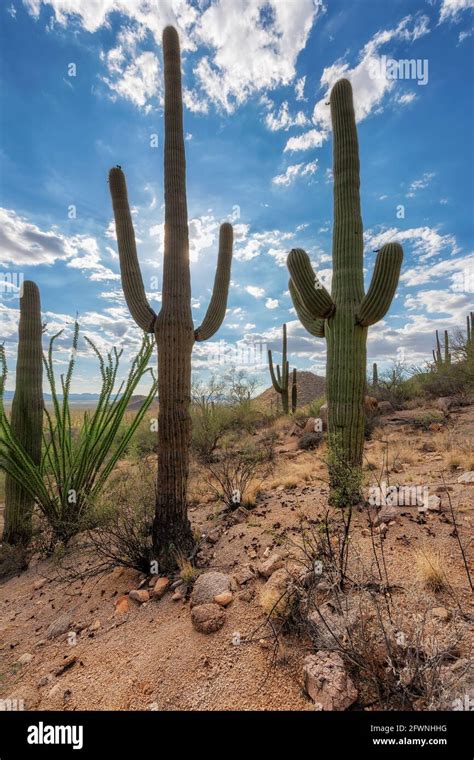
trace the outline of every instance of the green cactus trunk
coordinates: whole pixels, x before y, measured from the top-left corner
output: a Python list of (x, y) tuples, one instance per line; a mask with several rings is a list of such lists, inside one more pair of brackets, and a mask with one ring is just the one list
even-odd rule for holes
[[(16, 384), (11, 413), (11, 429), (18, 441), (36, 464), (40, 463), (44, 404), (42, 385), (43, 364), (42, 349), (42, 329), (40, 295), (37, 285), (29, 280), (23, 283), (23, 292), (20, 302), (19, 336), (16, 372)], [(5, 517), (3, 541), (9, 544), (27, 545), (31, 537), (33, 501), (15, 480), (6, 474), (5, 485)]]
[(220, 231), (218, 261), (212, 297), (202, 324), (195, 330), (192, 322), (184, 141), (180, 54), (179, 39), (175, 29), (167, 26), (163, 33), (165, 96), (165, 138), (164, 153), (165, 231), (162, 294), (162, 308), (157, 316), (148, 303), (139, 266), (124, 174), (118, 166), (110, 171), (109, 180), (116, 224), (123, 289), (132, 316), (143, 330), (155, 333), (158, 350), (158, 392), (159, 396), (157, 497), (153, 533), (153, 545), (160, 572), (172, 571), (182, 556), (190, 556), (194, 546), (193, 534), (187, 514), (187, 487), (191, 433), (190, 403), (191, 399), (191, 354), (194, 342), (208, 339), (219, 329), (225, 315), (230, 277), (233, 232), (230, 223), (222, 224)]
[(333, 278), (331, 296), (314, 274), (308, 255), (301, 249), (292, 250), (287, 260), (291, 278), (289, 287), (295, 308), (302, 324), (314, 336), (327, 338), (327, 363), (328, 437), (334, 466), (330, 467), (331, 489), (333, 494), (340, 489), (341, 466), (361, 472), (364, 438), (364, 400), (366, 381), (366, 346), (368, 327), (381, 319), (388, 310), (397, 286), (403, 253), (400, 245), (393, 243), (385, 244), (378, 254), (369, 291), (364, 295), (363, 262), (363, 232), (360, 205), (359, 153), (351, 86), (348, 80), (338, 80), (332, 90), (330, 99), (334, 144), (333, 152), (334, 174)]
[(377, 363), (373, 362), (373, 370), (372, 385), (374, 389), (378, 389), (378, 368)]
[(293, 370), (292, 380), (291, 403), (292, 410), (292, 414), (295, 414), (297, 407), (297, 371), (295, 367)]
[[(289, 363), (287, 359), (287, 326), (283, 323), (282, 361), (281, 370), (279, 365), (276, 365), (276, 375), (273, 363), (272, 351), (268, 349), (268, 360), (270, 373), (273, 387), (281, 398), (283, 413), (289, 414), (290, 397), (289, 384)], [(292, 413), (294, 413), (296, 406), (297, 391), (296, 386), (296, 369), (294, 369), (293, 374), (291, 394)]]

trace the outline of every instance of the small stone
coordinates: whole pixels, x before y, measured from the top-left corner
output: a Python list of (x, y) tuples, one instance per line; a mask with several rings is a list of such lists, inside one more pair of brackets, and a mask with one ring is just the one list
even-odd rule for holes
[(436, 451), (436, 447), (432, 442), (428, 441), (423, 443), (420, 449), (421, 451), (426, 452), (434, 452)]
[(96, 619), (89, 627), (89, 631), (96, 631), (100, 629), (101, 627), (101, 621), (98, 619)]
[(467, 471), (460, 476), (458, 477), (457, 482), (459, 483), (470, 484), (474, 484), (474, 471)]
[(69, 613), (64, 613), (51, 623), (46, 632), (46, 637), (49, 639), (55, 638), (67, 632), (69, 629), (73, 621), (72, 615)]
[(238, 572), (233, 575), (233, 577), (239, 586), (244, 585), (255, 578), (255, 574), (252, 567), (249, 565), (244, 565)]
[(212, 603), (205, 603), (193, 607), (191, 614), (192, 623), (196, 631), (206, 634), (214, 633), (222, 627), (225, 621), (225, 612), (218, 604)]
[(213, 601), (222, 607), (227, 607), (233, 600), (233, 594), (229, 591), (221, 593), (215, 596)]
[(131, 590), (128, 595), (130, 599), (135, 601), (140, 604), (148, 602), (150, 598), (150, 595), (148, 591), (143, 589), (138, 590)]
[(42, 578), (35, 581), (34, 581), (33, 585), (33, 589), (36, 590), (40, 590), (46, 583), (46, 579), (44, 578)]
[(41, 688), (47, 685), (52, 681), (52, 675), (48, 674), (39, 679), (37, 683), (38, 688)]
[(191, 597), (191, 606), (196, 606), (211, 603), (214, 601), (215, 596), (230, 590), (230, 578), (227, 574), (217, 571), (210, 571), (200, 574), (196, 580)]
[(268, 558), (262, 561), (257, 565), (257, 569), (260, 575), (268, 579), (275, 571), (283, 567), (284, 563), (283, 558), (279, 554), (275, 553), (269, 556)]
[(162, 598), (168, 588), (170, 584), (170, 579), (167, 577), (161, 577), (157, 579), (153, 589), (153, 596), (156, 600)]
[(380, 510), (375, 520), (374, 525), (377, 526), (381, 525), (383, 523), (388, 523), (395, 519), (399, 516), (399, 508), (392, 506), (384, 505)]
[(431, 511), (440, 511), (441, 505), (441, 500), (438, 496), (434, 495), (432, 495), (428, 497), (426, 504), (427, 509)]
[(447, 622), (451, 619), (451, 614), (447, 608), (443, 607), (436, 607), (431, 610), (431, 616), (434, 618), (443, 622)]
[(130, 608), (128, 598), (127, 596), (120, 596), (115, 602), (115, 615), (120, 615), (128, 613)]
[(176, 579), (170, 586), (170, 590), (175, 591), (176, 589), (184, 584), (184, 581), (181, 579)]
[(171, 596), (171, 600), (175, 602), (184, 600), (186, 595), (185, 589), (178, 588)]
[(18, 664), (22, 665), (26, 665), (30, 663), (33, 659), (33, 654), (29, 653), (23, 653), (25, 654), (21, 655), (17, 661)]

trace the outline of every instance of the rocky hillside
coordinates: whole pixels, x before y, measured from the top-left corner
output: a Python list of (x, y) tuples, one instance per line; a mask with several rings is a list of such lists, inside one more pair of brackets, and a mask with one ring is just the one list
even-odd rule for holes
[[(304, 406), (310, 403), (315, 399), (319, 398), (325, 394), (325, 378), (308, 371), (299, 371), (297, 374), (297, 380), (298, 396), (297, 403), (298, 407)], [(281, 405), (279, 394), (271, 387), (258, 396), (256, 400), (266, 407), (271, 405), (272, 400), (274, 404), (278, 401)]]

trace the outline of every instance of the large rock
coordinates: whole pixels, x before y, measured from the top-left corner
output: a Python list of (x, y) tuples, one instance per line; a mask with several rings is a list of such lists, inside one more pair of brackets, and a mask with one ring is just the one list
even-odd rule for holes
[(309, 655), (305, 658), (304, 671), (305, 689), (317, 708), (324, 711), (344, 711), (355, 702), (358, 696), (357, 690), (347, 672), (341, 656), (335, 652), (319, 652), (314, 655)]
[(289, 610), (291, 602), (291, 596), (288, 592), (288, 586), (291, 581), (291, 577), (285, 568), (280, 568), (272, 574), (260, 591), (259, 601), (261, 606), (266, 614), (271, 618), (275, 618), (284, 617)]
[(328, 404), (326, 403), (320, 407), (319, 413), (319, 417), (322, 421), (323, 427), (323, 431), (327, 431), (328, 417)]
[(215, 597), (223, 593), (231, 590), (230, 585), (230, 577), (226, 574), (216, 571), (209, 571), (199, 575), (195, 583), (191, 597), (191, 606), (195, 606), (212, 603)]
[(50, 625), (46, 631), (46, 639), (53, 639), (67, 632), (72, 624), (73, 618), (70, 613), (65, 612), (61, 615), (54, 621)]
[(196, 630), (201, 633), (208, 634), (215, 632), (221, 628), (225, 621), (225, 613), (222, 607), (215, 603), (211, 603), (209, 604), (201, 604), (192, 608), (191, 615), (192, 623), (195, 629)]
[(314, 417), (309, 417), (307, 420), (303, 429), (302, 435), (304, 435), (315, 432), (316, 430), (316, 418)]
[(386, 414), (390, 413), (394, 411), (394, 408), (390, 401), (379, 401), (378, 404), (378, 409), (381, 414)]
[(445, 413), (448, 413), (451, 408), (453, 404), (453, 400), (449, 397), (441, 397), (436, 400), (436, 404), (435, 404), (438, 409)]

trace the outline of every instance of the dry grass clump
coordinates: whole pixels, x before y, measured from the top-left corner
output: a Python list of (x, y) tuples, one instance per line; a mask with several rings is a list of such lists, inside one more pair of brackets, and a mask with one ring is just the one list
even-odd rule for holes
[(297, 459), (289, 460), (279, 463), (277, 468), (278, 474), (266, 483), (269, 490), (274, 490), (282, 485), (285, 489), (292, 489), (318, 478), (318, 470), (322, 463), (311, 456), (311, 458), (302, 456)]
[(428, 547), (424, 547), (414, 551), (414, 562), (418, 580), (425, 589), (435, 592), (438, 592), (446, 588), (446, 569), (444, 560), (439, 552), (432, 548)]

